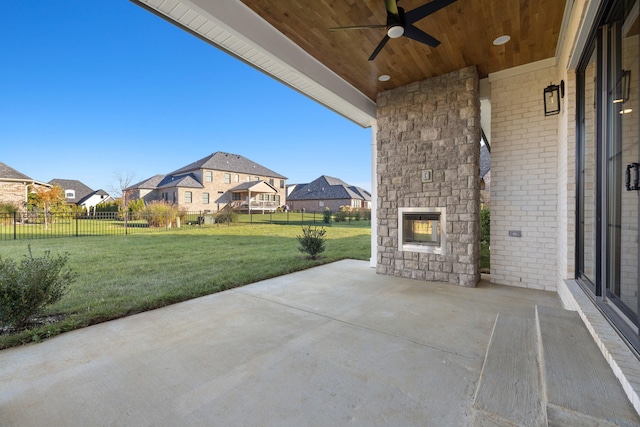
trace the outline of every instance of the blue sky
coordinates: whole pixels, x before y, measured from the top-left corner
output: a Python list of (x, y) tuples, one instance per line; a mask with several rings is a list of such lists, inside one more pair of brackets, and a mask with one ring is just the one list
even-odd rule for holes
[(93, 189), (110, 190), (116, 186), (118, 174), (130, 173), (139, 181), (160, 173), (168, 173), (217, 151), (240, 154), (287, 177), (289, 183), (308, 182), (324, 174), (342, 179), (350, 184), (370, 189), (371, 129), (364, 129), (300, 94), (126, 0), (95, 1), (91, 0), (3, 0), (0, 23), (0, 161), (37, 180), (46, 182), (52, 179), (78, 179)]

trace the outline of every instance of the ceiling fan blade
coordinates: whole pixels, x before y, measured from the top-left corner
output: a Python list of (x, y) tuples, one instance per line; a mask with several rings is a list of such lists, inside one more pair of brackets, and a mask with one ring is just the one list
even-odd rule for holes
[(409, 23), (405, 28), (404, 36), (422, 43), (432, 47), (437, 47), (440, 43), (440, 41), (419, 29), (413, 25)]
[(338, 27), (334, 27), (330, 28), (330, 31), (353, 30), (370, 29), (385, 28), (387, 24), (376, 24), (374, 25), (362, 25), (352, 26)]
[(385, 35), (385, 36), (379, 44), (371, 55), (368, 60), (371, 61), (375, 59), (375, 58), (383, 48), (390, 39), (389, 36)]
[(434, 0), (430, 2), (425, 4), (405, 13), (405, 21), (408, 23), (413, 23), (451, 4), (457, 0)]

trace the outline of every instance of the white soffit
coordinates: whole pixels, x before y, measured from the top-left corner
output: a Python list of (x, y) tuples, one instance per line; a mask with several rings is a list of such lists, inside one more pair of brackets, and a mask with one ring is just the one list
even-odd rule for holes
[(291, 41), (238, 0), (130, 0), (151, 11), (287, 85), (364, 127), (369, 127), (376, 117), (376, 104), (362, 93)]

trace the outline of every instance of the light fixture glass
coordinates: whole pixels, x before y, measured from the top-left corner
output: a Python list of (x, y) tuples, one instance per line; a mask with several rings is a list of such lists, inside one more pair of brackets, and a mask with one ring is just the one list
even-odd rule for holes
[(503, 35), (498, 37), (493, 41), (493, 45), (498, 46), (503, 45), (510, 41), (511, 37), (508, 35)]
[(387, 28), (387, 35), (391, 38), (397, 38), (401, 37), (404, 33), (404, 27), (400, 25), (394, 25)]
[(378, 78), (379, 81), (384, 82), (389, 81), (391, 77), (389, 75), (383, 74), (385, 75), (380, 75)]
[(543, 90), (544, 100), (544, 110), (545, 116), (555, 115), (560, 113), (560, 99), (564, 97), (564, 81), (561, 81), (561, 85), (555, 85), (551, 84)]

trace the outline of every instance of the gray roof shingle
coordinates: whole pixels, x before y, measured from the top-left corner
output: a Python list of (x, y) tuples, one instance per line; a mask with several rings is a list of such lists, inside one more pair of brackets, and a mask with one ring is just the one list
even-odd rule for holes
[(287, 198), (287, 200), (319, 200), (342, 199), (371, 200), (371, 196), (369, 192), (359, 187), (351, 186), (339, 179), (324, 175), (308, 184), (300, 184), (295, 189)]
[(203, 169), (207, 169), (224, 171), (251, 174), (251, 175), (271, 177), (282, 179), (287, 178), (271, 170), (240, 155), (223, 152), (217, 152), (210, 155), (170, 173), (170, 175), (176, 175)]
[(50, 183), (48, 184), (61, 186), (63, 190), (73, 190), (75, 193), (75, 198), (69, 200), (75, 201), (79, 201), (86, 198), (86, 197), (91, 195), (95, 192), (79, 180), (59, 179), (54, 179), (48, 182)]
[(33, 179), (1, 162), (0, 163), (0, 179), (21, 180), (26, 180), (33, 181)]

